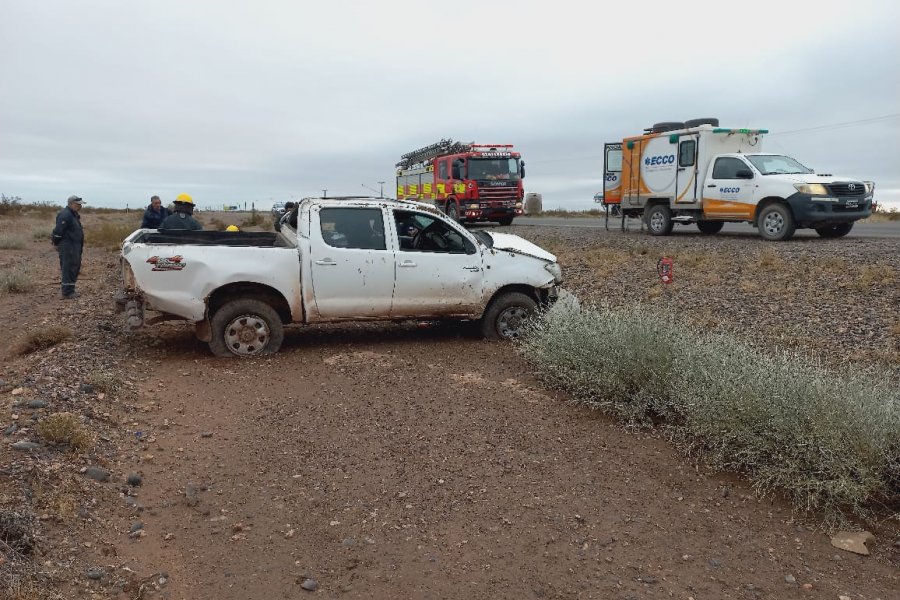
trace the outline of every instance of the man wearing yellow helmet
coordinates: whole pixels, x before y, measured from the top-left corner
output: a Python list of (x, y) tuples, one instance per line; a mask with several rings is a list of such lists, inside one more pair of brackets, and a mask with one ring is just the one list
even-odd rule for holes
[(232, 224), (233, 225), (228, 225), (225, 230), (225, 231), (230, 232), (236, 232), (240, 231), (238, 227), (237, 226)]
[(159, 228), (164, 229), (198, 230), (202, 230), (202, 225), (192, 217), (194, 205), (193, 201), (190, 195), (183, 193), (177, 196), (174, 202), (174, 212), (163, 221)]

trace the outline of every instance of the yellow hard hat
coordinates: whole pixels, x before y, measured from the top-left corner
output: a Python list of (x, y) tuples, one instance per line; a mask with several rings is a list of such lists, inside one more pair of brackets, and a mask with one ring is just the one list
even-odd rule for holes
[(226, 227), (225, 231), (233, 232), (236, 231), (240, 231), (238, 227), (234, 225), (230, 225)]
[(179, 202), (193, 205), (194, 203), (191, 196), (185, 193), (181, 193), (176, 197), (175, 202)]

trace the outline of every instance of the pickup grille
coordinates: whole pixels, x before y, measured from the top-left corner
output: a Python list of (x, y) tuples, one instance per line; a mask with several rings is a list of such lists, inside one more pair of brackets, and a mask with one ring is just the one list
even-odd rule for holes
[(828, 185), (830, 192), (837, 197), (861, 197), (865, 195), (865, 185), (859, 181), (855, 183), (833, 183)]

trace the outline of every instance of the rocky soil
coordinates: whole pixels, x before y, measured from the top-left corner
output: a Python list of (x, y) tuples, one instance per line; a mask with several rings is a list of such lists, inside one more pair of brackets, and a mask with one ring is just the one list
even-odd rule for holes
[[(0, 272), (25, 264), (35, 287), (26, 294), (0, 294), (0, 316), (7, 324), (0, 376), (0, 589), (12, 598), (403, 598), (839, 598), (888, 600), (900, 589), (900, 537), (895, 523), (860, 523), (874, 533), (868, 557), (836, 549), (812, 518), (793, 515), (779, 499), (756, 499), (739, 478), (693, 465), (652, 433), (624, 431), (615, 423), (542, 388), (512, 347), (463, 336), (457, 328), (379, 325), (290, 329), (281, 353), (261, 360), (214, 360), (189, 327), (172, 324), (125, 335), (112, 308), (116, 256), (105, 249), (88, 248), (79, 300), (58, 300), (58, 265), (49, 243), (27, 237), (25, 248), (2, 251)], [(769, 347), (790, 348), (832, 363), (897, 366), (900, 264), (894, 240), (805, 240), (767, 245), (752, 237), (682, 235), (666, 238), (563, 228), (516, 227), (512, 230), (560, 253), (569, 287), (585, 302), (644, 302), (649, 309), (666, 308), (704, 327), (725, 327)], [(38, 424), (66, 412), (90, 435), (90, 442), (51, 442)], [(71, 328), (71, 339), (21, 357), (14, 347), (30, 333), (55, 324)], [(665, 254), (675, 258), (675, 285), (661, 286), (655, 262)], [(46, 223), (0, 220), (0, 235), (18, 234)], [(97, 217), (87, 214), (88, 236)]]

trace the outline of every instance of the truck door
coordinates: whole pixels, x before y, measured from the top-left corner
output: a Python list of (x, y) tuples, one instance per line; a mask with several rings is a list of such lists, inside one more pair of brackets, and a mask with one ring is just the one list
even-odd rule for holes
[(384, 317), (389, 316), (394, 286), (394, 254), (386, 245), (383, 209), (375, 207), (314, 207), (311, 216), (309, 265), (317, 314), (320, 319), (332, 319), (362, 317)]
[(616, 143), (608, 143), (604, 145), (604, 179), (603, 204), (608, 205), (616, 205), (621, 204), (622, 194), (622, 142)]
[(478, 314), (482, 299), (483, 274), (481, 253), (476, 245), (458, 229), (438, 217), (417, 211), (393, 210), (393, 227), (397, 250), (396, 259), (396, 280), (391, 315), (395, 317), (460, 316), (473, 316)]
[(755, 210), (755, 188), (754, 173), (750, 166), (740, 158), (727, 156), (720, 156), (715, 158), (711, 173), (706, 180), (703, 193), (703, 212), (705, 217), (724, 219), (752, 220)]

